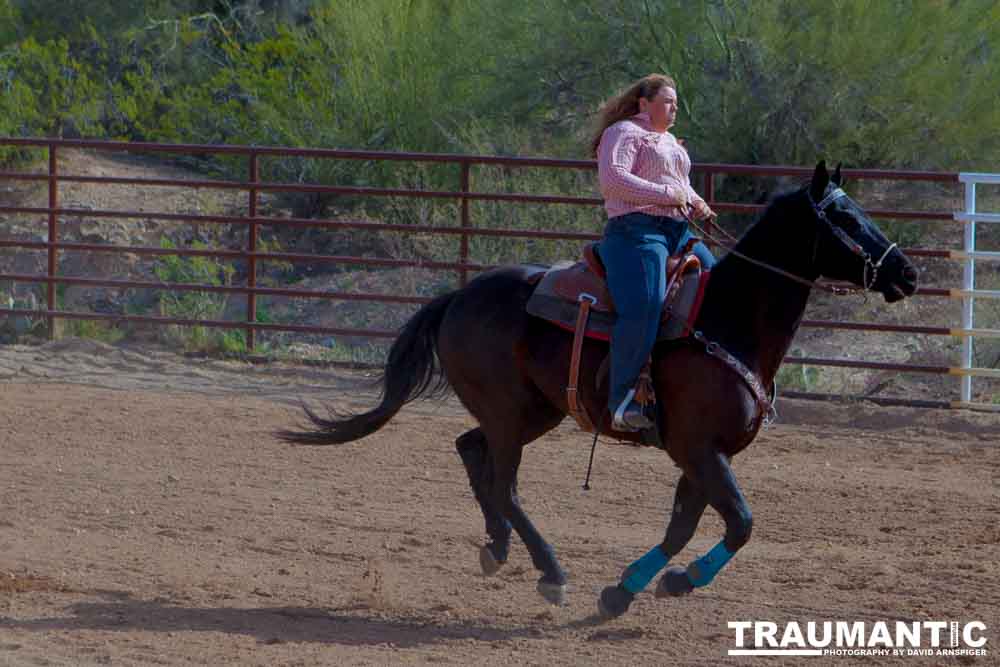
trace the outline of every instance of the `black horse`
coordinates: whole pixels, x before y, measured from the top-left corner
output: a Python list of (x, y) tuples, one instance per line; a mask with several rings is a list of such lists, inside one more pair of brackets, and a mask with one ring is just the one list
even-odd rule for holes
[[(682, 595), (707, 584), (751, 535), (752, 514), (731, 470), (731, 458), (751, 443), (760, 426), (766, 388), (773, 387), (773, 380), (799, 325), (813, 284), (821, 275), (882, 293), (889, 303), (914, 293), (917, 274), (909, 260), (880, 232), (857, 203), (842, 192), (839, 165), (832, 178), (821, 161), (807, 186), (776, 198), (730, 253), (714, 267), (696, 324), (699, 338), (657, 344), (653, 352), (653, 382), (659, 401), (661, 435), (666, 451), (682, 471), (665, 539), (625, 569), (618, 584), (604, 588), (597, 605), (605, 618), (622, 615), (634, 598), (690, 540), (708, 504), (725, 520), (725, 537), (711, 551), (684, 568), (669, 567), (657, 586), (656, 595)], [(367, 436), (385, 425), (407, 402), (451, 387), (480, 425), (457, 438), (456, 446), (483, 514), (489, 542), (479, 550), (483, 573), (492, 575), (507, 560), (512, 528), (521, 537), (541, 575), (537, 589), (550, 603), (563, 603), (567, 577), (555, 554), (520, 507), (515, 485), (523, 447), (557, 426), (568, 413), (565, 391), (572, 335), (525, 312), (538, 266), (507, 266), (484, 273), (463, 288), (434, 299), (409, 320), (391, 348), (382, 377), (382, 398), (376, 409), (355, 416), (324, 419), (307, 410), (316, 431), (286, 431), (279, 435), (292, 442), (320, 445), (345, 443)], [(603, 392), (592, 381), (607, 353), (607, 343), (586, 340), (581, 365), (580, 397), (591, 415), (604, 415), (602, 431), (611, 436)], [(742, 364), (746, 377), (734, 371)]]

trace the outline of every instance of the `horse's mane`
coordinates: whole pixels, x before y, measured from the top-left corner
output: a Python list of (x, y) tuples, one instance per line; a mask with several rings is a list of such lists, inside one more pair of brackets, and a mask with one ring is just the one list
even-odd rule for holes
[[(769, 222), (787, 217), (789, 212), (796, 204), (795, 199), (801, 194), (803, 186), (794, 189), (777, 193), (770, 197), (764, 209), (759, 215), (743, 232), (732, 247), (740, 249), (744, 252), (755, 245), (756, 238), (760, 236)], [(728, 253), (719, 259), (713, 271), (717, 271), (725, 265), (733, 265), (733, 258)]]

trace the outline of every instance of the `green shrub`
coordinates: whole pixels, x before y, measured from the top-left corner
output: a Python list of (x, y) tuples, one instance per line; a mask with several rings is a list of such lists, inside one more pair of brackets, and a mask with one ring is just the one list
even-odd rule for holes
[[(166, 283), (180, 283), (218, 286), (230, 284), (235, 268), (220, 263), (209, 257), (195, 256), (164, 255), (158, 258), (153, 270), (157, 278)], [(186, 291), (164, 291), (160, 294), (159, 315), (163, 317), (183, 319), (212, 320), (221, 319), (226, 311), (227, 297), (224, 293)], [(196, 325), (190, 326), (172, 325), (164, 329), (165, 335), (172, 342), (180, 342), (187, 351), (230, 349), (246, 345), (241, 331), (217, 331), (206, 326)], [(177, 245), (164, 236), (161, 240), (161, 248), (175, 249)], [(205, 249), (204, 244), (194, 243), (192, 249)]]
[(71, 56), (68, 43), (62, 39), (41, 44), (30, 37), (18, 43), (16, 48), (0, 52), (0, 80), (7, 81), (7, 90), (0, 97), (0, 134), (11, 135), (75, 136), (98, 133), (100, 111), (99, 88), (89, 67)]
[(94, 340), (110, 344), (114, 344), (123, 340), (128, 333), (111, 322), (96, 320), (68, 319), (63, 321), (62, 331), (64, 335)]
[(820, 375), (820, 368), (792, 362), (787, 362), (781, 365), (775, 378), (775, 382), (779, 393), (786, 390), (808, 392), (816, 391)]

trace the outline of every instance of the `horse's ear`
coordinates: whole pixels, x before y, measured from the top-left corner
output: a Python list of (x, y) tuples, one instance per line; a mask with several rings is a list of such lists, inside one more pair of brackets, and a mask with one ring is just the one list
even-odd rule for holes
[(829, 174), (827, 170), (825, 160), (821, 160), (817, 165), (814, 172), (810, 186), (809, 191), (813, 201), (820, 201), (823, 197), (830, 180)]
[(841, 163), (838, 163), (832, 176), (830, 180), (839, 188), (842, 184), (841, 167)]

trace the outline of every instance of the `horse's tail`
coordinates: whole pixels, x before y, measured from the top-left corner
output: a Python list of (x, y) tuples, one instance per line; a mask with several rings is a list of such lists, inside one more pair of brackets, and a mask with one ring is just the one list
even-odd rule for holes
[(442, 395), (448, 388), (447, 378), (442, 373), (437, 355), (438, 333), (445, 313), (456, 293), (452, 292), (435, 299), (421, 308), (407, 323), (391, 347), (383, 371), (375, 383), (381, 386), (381, 400), (378, 406), (365, 413), (349, 416), (332, 415), (332, 419), (325, 419), (304, 407), (307, 416), (317, 430), (311, 431), (282, 431), (277, 434), (283, 440), (294, 443), (314, 445), (332, 445), (350, 442), (374, 433), (386, 424), (405, 404), (422, 396)]

